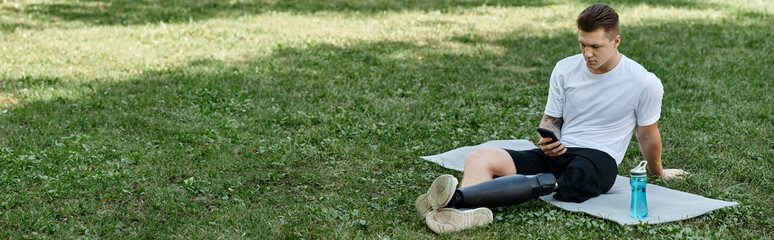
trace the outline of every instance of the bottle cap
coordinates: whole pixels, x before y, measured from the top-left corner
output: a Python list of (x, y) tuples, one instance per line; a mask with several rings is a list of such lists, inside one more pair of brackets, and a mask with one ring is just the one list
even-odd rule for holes
[(647, 163), (646, 161), (641, 161), (637, 166), (630, 171), (631, 176), (634, 177), (642, 177), (646, 176), (646, 167), (645, 167)]

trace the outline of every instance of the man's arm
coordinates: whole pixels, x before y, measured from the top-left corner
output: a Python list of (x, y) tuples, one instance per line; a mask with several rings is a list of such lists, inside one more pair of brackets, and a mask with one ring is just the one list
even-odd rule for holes
[(636, 136), (640, 146), (640, 149), (644, 158), (647, 162), (648, 167), (651, 174), (662, 177), (665, 180), (669, 180), (676, 177), (682, 178), (678, 176), (686, 173), (682, 170), (678, 169), (662, 169), (661, 158), (662, 143), (659, 130), (658, 129), (658, 122), (657, 122), (648, 126), (637, 126)]
[(539, 126), (540, 128), (544, 128), (552, 131), (559, 138), (561, 138), (561, 128), (563, 124), (563, 118), (557, 118), (544, 114), (543, 118), (542, 118)]
[[(567, 151), (565, 147), (561, 142), (556, 139), (557, 141), (551, 144), (547, 144), (549, 140), (545, 139), (541, 137), (539, 143), (541, 149), (547, 156), (555, 157), (563, 154)], [(544, 128), (550, 130), (559, 138), (561, 138), (561, 129), (563, 122), (563, 118), (557, 118), (544, 114), (539, 126), (540, 128)]]

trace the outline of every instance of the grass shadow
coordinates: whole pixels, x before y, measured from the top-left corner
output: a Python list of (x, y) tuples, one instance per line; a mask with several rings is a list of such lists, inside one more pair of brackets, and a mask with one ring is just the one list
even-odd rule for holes
[(255, 15), (270, 12), (288, 12), (298, 14), (304, 14), (320, 12), (356, 12), (364, 14), (392, 11), (416, 11), (420, 10), (433, 11), (437, 10), (444, 11), (451, 9), (485, 6), (543, 6), (562, 2), (558, 1), (495, 0), (461, 0), (449, 1), (445, 0), (413, 1), (406, 0), (394, 1), (350, 1), (346, 0), (320, 1), (299, 0), (279, 1), (260, 0), (254, 1), (221, 1), (213, 0), (193, 1), (189, 0), (159, 1), (139, 0), (141, 1), (122, 0), (114, 1), (89, 0), (85, 1), (69, 1), (54, 3), (42, 3), (29, 6), (26, 11), (62, 21), (80, 21), (88, 24), (103, 25), (132, 25), (164, 22), (168, 23), (197, 21), (220, 17), (235, 17)]
[[(186, 230), (241, 237), (211, 222), (238, 225), (253, 233), (252, 237), (281, 236), (293, 233), (311, 238), (324, 238), (332, 232), (362, 232), (367, 235), (407, 229), (406, 237), (430, 235), (418, 229), (412, 203), (431, 178), (450, 171), (416, 158), (455, 147), (506, 138), (531, 138), (542, 113), (550, 72), (556, 61), (577, 51), (575, 35), (571, 32), (543, 37), (522, 37), (517, 33), (492, 39), (466, 34), (452, 39), (467, 46), (493, 44), (504, 48), (503, 52), (470, 48), (443, 49), (443, 43), (422, 45), (393, 41), (363, 42), (344, 47), (319, 42), (303, 48), (277, 47), (270, 56), (249, 57), (238, 63), (204, 58), (169, 70), (137, 74), (124, 81), (72, 84), (45, 78), (13, 79), (12, 87), (33, 89), (43, 83), (55, 88), (68, 88), (79, 94), (25, 103), (0, 117), (0, 130), (7, 138), (0, 139), (5, 170), (0, 177), (4, 194), (3, 217), (20, 224), (3, 226), (4, 231), (32, 232), (71, 224), (85, 226), (97, 232), (75, 231), (73, 235), (118, 236), (170, 236)], [(712, 197), (739, 200), (752, 207), (744, 212), (716, 217), (722, 220), (770, 210), (759, 204), (773, 193), (766, 175), (748, 164), (771, 169), (772, 152), (750, 150), (739, 142), (772, 147), (772, 109), (767, 76), (772, 76), (772, 58), (765, 50), (772, 49), (770, 25), (744, 26), (682, 22), (629, 28), (621, 51), (661, 77), (667, 91), (661, 123), (669, 166), (683, 166), (693, 172), (701, 172), (696, 185), (684, 184), (672, 187)], [(599, 234), (599, 238), (612, 238), (631, 231), (617, 225)], [(763, 220), (741, 218), (747, 229), (760, 230), (769, 227)], [(750, 183), (747, 193), (726, 193), (726, 188), (741, 182)], [(398, 219), (394, 224), (362, 223), (363, 219)], [(705, 152), (711, 152), (726, 161), (704, 162)], [(567, 233), (546, 229), (547, 238)], [(536, 218), (536, 225), (552, 224), (549, 220)], [(525, 211), (541, 211), (537, 203)], [(741, 138), (746, 134), (757, 136), (754, 140)], [(626, 158), (637, 157), (635, 149)], [(38, 218), (29, 220), (32, 210)]]
[[(195, 1), (189, 0), (160, 1), (142, 0), (136, 1), (128, 0), (87, 0), (83, 1), (63, 1), (52, 3), (30, 3), (21, 8), (12, 8), (5, 10), (12, 14), (21, 14), (47, 21), (71, 21), (80, 22), (90, 25), (132, 25), (155, 24), (162, 22), (169, 23), (176, 23), (205, 20), (213, 18), (250, 16), (272, 12), (287, 12), (297, 14), (307, 14), (321, 12), (336, 12), (366, 14), (403, 11), (452, 11), (463, 8), (469, 8), (483, 6), (498, 6), (509, 7), (520, 6), (531, 7), (546, 6), (556, 4), (566, 4), (566, 1), (551, 0), (546, 1), (508, 0), (444, 0), (412, 1), (408, 0), (390, 1), (379, 0), (373, 1), (356, 1), (342, 0), (326, 1), (292, 0), (282, 1), (260, 0), (253, 1), (247, 0), (226, 1), (210, 0)], [(639, 1), (629, 0), (610, 2), (611, 5), (637, 5), (644, 4), (654, 6), (667, 6), (685, 8), (705, 8), (713, 6), (700, 1), (682, 0), (655, 1), (649, 0)], [(7, 25), (2, 29), (19, 28), (33, 28), (41, 24), (33, 25)], [(591, 4), (596, 2), (587, 2)]]

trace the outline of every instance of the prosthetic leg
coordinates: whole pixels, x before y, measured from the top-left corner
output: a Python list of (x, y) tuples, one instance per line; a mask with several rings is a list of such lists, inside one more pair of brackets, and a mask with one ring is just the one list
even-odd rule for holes
[(457, 208), (494, 207), (520, 204), (528, 200), (549, 194), (556, 188), (556, 180), (553, 174), (544, 173), (536, 175), (513, 175), (501, 177), (475, 185), (457, 189), (446, 207)]

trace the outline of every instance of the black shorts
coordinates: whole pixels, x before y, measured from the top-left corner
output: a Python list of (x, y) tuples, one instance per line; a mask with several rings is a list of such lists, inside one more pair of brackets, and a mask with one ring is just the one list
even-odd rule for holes
[(538, 148), (534, 149), (519, 151), (504, 149), (509, 153), (513, 160), (518, 174), (528, 175), (532, 175), (540, 173), (552, 173), (557, 179), (558, 187), (554, 198), (562, 201), (577, 202), (582, 202), (609, 191), (615, 181), (618, 170), (616, 162), (611, 156), (604, 152), (598, 150), (586, 148), (568, 148), (564, 155), (556, 157), (550, 157), (546, 155)]

